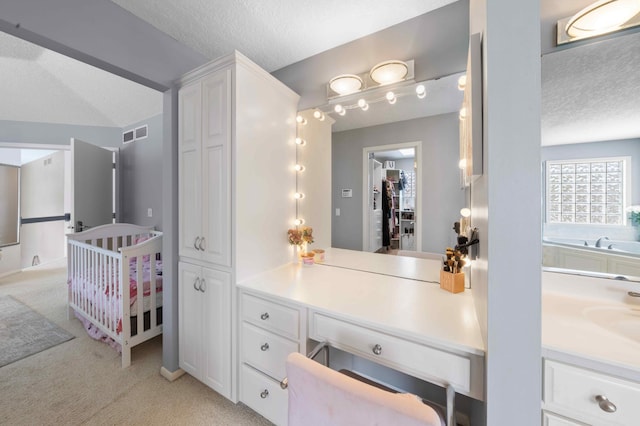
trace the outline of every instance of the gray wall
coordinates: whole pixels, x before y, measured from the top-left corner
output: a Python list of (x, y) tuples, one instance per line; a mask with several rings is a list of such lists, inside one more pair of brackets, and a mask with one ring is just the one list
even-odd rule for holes
[[(422, 198), (422, 211), (419, 221), (422, 237), (422, 251), (441, 253), (448, 246), (455, 244), (455, 234), (452, 229), (454, 222), (460, 218), (459, 212), (465, 201), (464, 191), (460, 187), (460, 173), (458, 168), (459, 154), (459, 119), (456, 113), (448, 114), (335, 133), (332, 136), (332, 213), (337, 208), (341, 208), (341, 216), (332, 218), (332, 245), (335, 247), (358, 250), (362, 250), (362, 178), (363, 148), (367, 147), (418, 141), (422, 141), (422, 156), (423, 170), (422, 181), (418, 185), (419, 194)], [(344, 187), (353, 189), (353, 198), (341, 198), (341, 191)]]
[(122, 129), (114, 127), (87, 126), (47, 123), (27, 122), (0, 120), (0, 142), (38, 144), (69, 145), (71, 137), (74, 137), (95, 145), (106, 147), (119, 147), (121, 143), (122, 133)]
[[(158, 115), (126, 127), (122, 130), (129, 130), (144, 125), (148, 125), (148, 137), (122, 146), (120, 151), (121, 179), (121, 213), (123, 222), (147, 226), (155, 226), (157, 230), (162, 230), (162, 207), (163, 191), (162, 187), (163, 115)], [(152, 208), (152, 217), (148, 217), (148, 208)]]

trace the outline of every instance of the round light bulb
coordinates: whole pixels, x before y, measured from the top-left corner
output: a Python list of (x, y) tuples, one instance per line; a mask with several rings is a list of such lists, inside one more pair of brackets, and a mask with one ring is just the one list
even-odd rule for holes
[(367, 111), (369, 108), (369, 104), (363, 99), (359, 99), (358, 101), (358, 105), (363, 111)]
[(299, 114), (296, 118), (297, 123), (304, 125), (307, 124), (307, 120), (303, 117), (300, 115)]
[(334, 111), (340, 115), (343, 116), (346, 114), (346, 111), (342, 105), (338, 104), (334, 106)]
[(395, 103), (397, 98), (396, 97), (394, 93), (390, 91), (391, 92), (387, 92), (386, 97), (387, 101), (391, 104), (393, 104)]
[(305, 223), (304, 219), (301, 219), (299, 218), (295, 220), (294, 223), (297, 226), (301, 225)]
[(296, 137), (295, 139), (295, 143), (298, 145), (305, 145), (306, 143), (307, 142), (303, 139), (299, 137)]
[(313, 114), (314, 118), (318, 119), (320, 121), (324, 121), (325, 117), (323, 113), (321, 111), (317, 110), (315, 110)]
[(458, 164), (459, 168), (464, 170), (466, 167), (467, 162), (466, 159), (461, 159)]
[(294, 198), (299, 199), (300, 199), (304, 198), (304, 194), (302, 193), (298, 193), (298, 192), (294, 194)]
[(421, 85), (416, 86), (416, 93), (418, 98), (421, 99), (425, 98), (426, 96), (426, 90), (424, 85), (420, 84)]
[(297, 172), (301, 172), (305, 170), (305, 167), (303, 165), (297, 164), (294, 167), (294, 168)]
[(464, 91), (464, 89), (466, 85), (466, 75), (463, 75), (459, 77), (457, 84), (457, 86), (460, 91)]
[(460, 211), (461, 216), (466, 218), (470, 217), (471, 213), (471, 210), (468, 208), (462, 208)]
[(464, 120), (467, 116), (467, 111), (466, 107), (462, 107), (460, 110), (459, 115), (460, 120)]

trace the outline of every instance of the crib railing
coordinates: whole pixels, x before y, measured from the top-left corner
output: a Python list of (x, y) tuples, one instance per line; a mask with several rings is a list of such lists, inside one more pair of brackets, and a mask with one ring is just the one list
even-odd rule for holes
[[(130, 348), (146, 340), (152, 334), (161, 332), (161, 325), (158, 325), (156, 296), (159, 291), (157, 284), (159, 272), (156, 268), (156, 262), (162, 251), (162, 238), (154, 238), (163, 234), (150, 228), (126, 224), (108, 224), (77, 233), (68, 236), (69, 319), (73, 317), (75, 311), (83, 316), (115, 341), (121, 344), (123, 352), (123, 367), (128, 361)], [(147, 297), (150, 320), (149, 330), (144, 330), (144, 292), (144, 261), (149, 263), (149, 293)], [(131, 259), (135, 259), (137, 294), (136, 312), (131, 312), (130, 277)], [(136, 336), (131, 336), (131, 324), (130, 317), (136, 315)]]
[(68, 255), (69, 267), (68, 271), (69, 281), (69, 307), (78, 311), (86, 317), (91, 319), (93, 323), (114, 340), (118, 340), (118, 332), (119, 322), (122, 317), (122, 309), (123, 303), (114, 303), (114, 297), (128, 303), (129, 292), (123, 290), (123, 285), (129, 285), (126, 281), (119, 279), (122, 266), (121, 257), (119, 253), (70, 239), (68, 247)]

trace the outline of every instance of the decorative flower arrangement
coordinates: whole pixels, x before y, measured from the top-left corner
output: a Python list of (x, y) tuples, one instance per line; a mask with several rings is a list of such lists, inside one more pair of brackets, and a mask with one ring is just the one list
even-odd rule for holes
[(633, 205), (635, 206), (630, 206), (626, 208), (626, 212), (630, 213), (629, 214), (629, 217), (633, 226), (637, 226), (640, 225), (640, 205)]
[(314, 243), (313, 236), (313, 228), (306, 226), (299, 229), (288, 229), (288, 236), (289, 244), (294, 245), (300, 247), (304, 245)]

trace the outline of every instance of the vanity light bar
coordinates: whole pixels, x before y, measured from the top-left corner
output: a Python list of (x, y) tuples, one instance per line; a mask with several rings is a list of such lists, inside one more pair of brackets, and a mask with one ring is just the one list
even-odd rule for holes
[[(398, 98), (410, 95), (415, 95), (418, 99), (422, 99), (426, 98), (427, 92), (426, 86), (423, 82), (418, 84), (410, 84), (395, 88), (394, 91), (387, 91), (382, 94), (378, 90), (376, 98), (362, 97), (352, 100), (350, 104), (341, 103), (337, 103), (330, 107), (330, 110), (326, 110), (316, 109), (313, 114), (315, 118), (321, 121), (325, 119), (326, 114), (336, 114), (342, 117), (346, 115), (347, 110), (358, 109), (365, 111), (369, 110), (370, 105), (380, 102), (386, 101), (390, 104), (395, 104)], [(375, 95), (373, 92), (369, 95)]]

